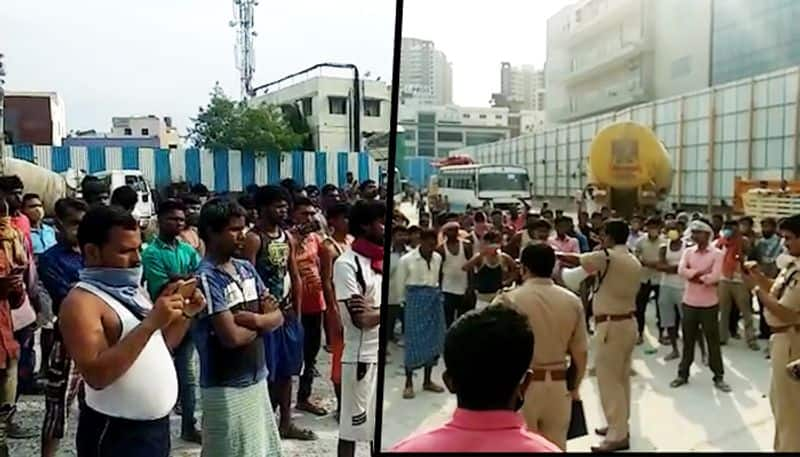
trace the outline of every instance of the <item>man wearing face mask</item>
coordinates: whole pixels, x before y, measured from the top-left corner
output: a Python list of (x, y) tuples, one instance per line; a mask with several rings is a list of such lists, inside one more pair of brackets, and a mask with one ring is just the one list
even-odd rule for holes
[[(784, 251), (782, 239), (777, 233), (777, 223), (775, 219), (769, 217), (761, 220), (761, 237), (756, 241), (754, 251), (754, 260), (758, 262), (759, 269), (767, 278), (774, 279), (782, 268), (777, 266), (777, 260)], [(769, 339), (770, 331), (764, 316), (764, 306), (759, 304), (759, 312), (760, 316), (759, 325), (759, 339)]]
[[(177, 378), (170, 351), (182, 341), (195, 314), (205, 307), (205, 302), (198, 289), (188, 298), (177, 292), (184, 282), (179, 281), (168, 284), (154, 304), (140, 287), (142, 274), (140, 258), (141, 236), (136, 220), (120, 208), (99, 206), (86, 213), (78, 228), (78, 239), (86, 266), (80, 273), (80, 280), (63, 301), (59, 315), (59, 325), (67, 350), (85, 381), (85, 404), (80, 413), (76, 442), (78, 456), (168, 456), (170, 451), (169, 415), (176, 401), (178, 392)], [(158, 380), (158, 389), (153, 388), (153, 380)]]
[(731, 310), (734, 306), (739, 310), (745, 325), (745, 335), (749, 348), (755, 351), (759, 350), (755, 334), (752, 315), (751, 295), (742, 280), (742, 272), (743, 264), (747, 257), (747, 253), (750, 249), (750, 241), (741, 234), (738, 221), (730, 220), (724, 223), (720, 238), (715, 243), (718, 249), (722, 250), (722, 274), (719, 284), (718, 293), (720, 308), (720, 345), (726, 345), (730, 336), (730, 318)]
[(526, 316), (507, 306), (494, 306), (469, 314), (456, 321), (447, 334), (444, 349), (445, 372), (443, 377), (448, 390), (457, 396), (457, 407), (450, 421), (439, 428), (407, 438), (393, 447), (392, 452), (443, 452), (460, 453), (483, 452), (518, 452), (522, 453), (561, 452), (557, 446), (538, 434), (528, 430), (519, 411), (531, 397), (526, 395), (533, 376), (530, 366), (538, 340), (534, 345), (534, 335)]
[(581, 265), (589, 274), (598, 274), (596, 290), (592, 303), (595, 323), (594, 342), (596, 346), (595, 367), (602, 407), (608, 426), (596, 430), (597, 435), (606, 436), (603, 442), (591, 448), (593, 452), (611, 452), (629, 449), (629, 427), (631, 396), (631, 386), (630, 379), (632, 355), (637, 338), (636, 309), (636, 299), (639, 283), (630, 279), (641, 277), (642, 264), (626, 247), (630, 228), (623, 220), (611, 219), (604, 224), (601, 234), (603, 249), (577, 256), (573, 254), (562, 254), (559, 259), (570, 265)]
[(771, 368), (770, 403), (775, 422), (774, 448), (775, 452), (800, 452), (800, 434), (796, 433), (800, 425), (800, 410), (797, 406), (800, 402), (800, 384), (788, 372), (786, 366), (797, 359), (796, 348), (800, 347), (800, 286), (798, 282), (800, 267), (796, 259), (800, 254), (800, 214), (786, 218), (781, 222), (780, 227), (788, 253), (795, 259), (783, 268), (775, 280), (769, 279), (756, 265), (748, 264), (745, 269), (744, 280), (765, 308), (764, 316), (772, 331), (770, 348)]
[[(550, 276), (557, 260), (553, 248), (545, 244), (536, 244), (527, 247), (522, 251), (521, 259), (524, 283), (519, 288), (499, 295), (495, 302), (513, 307), (526, 315), (536, 338), (535, 349), (530, 364), (533, 382), (526, 394), (522, 412), (529, 430), (536, 431), (565, 451), (571, 411), (571, 399), (578, 400), (580, 383), (585, 372), (588, 355), (586, 327), (582, 303), (573, 293), (555, 284)], [(567, 391), (567, 356), (576, 368), (576, 378), (571, 391)]]

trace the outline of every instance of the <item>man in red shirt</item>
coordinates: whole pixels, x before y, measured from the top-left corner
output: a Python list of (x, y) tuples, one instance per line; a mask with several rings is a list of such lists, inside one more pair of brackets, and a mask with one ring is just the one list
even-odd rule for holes
[(526, 317), (517, 311), (504, 306), (491, 306), (478, 312), (467, 314), (454, 323), (447, 334), (444, 352), (446, 370), (443, 376), (447, 389), (456, 394), (458, 406), (449, 422), (436, 429), (407, 438), (393, 447), (392, 452), (526, 452), (561, 452), (557, 446), (536, 433), (527, 430), (524, 419), (518, 412), (524, 401), (526, 391), (531, 381), (530, 361), (533, 355), (534, 336)]

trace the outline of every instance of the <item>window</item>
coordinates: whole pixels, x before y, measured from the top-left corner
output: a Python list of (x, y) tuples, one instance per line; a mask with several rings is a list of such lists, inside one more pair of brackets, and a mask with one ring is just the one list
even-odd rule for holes
[(470, 119), (471, 117), (469, 113), (463, 113), (462, 116), (462, 118), (466, 119)]
[(503, 118), (503, 116), (498, 114), (499, 115), (495, 115), (495, 119), (500, 120), (504, 119)]
[(149, 129), (147, 128), (142, 128), (141, 131), (141, 135), (144, 136), (149, 136)]
[(370, 117), (381, 117), (381, 104), (379, 99), (364, 99), (364, 110), (365, 116)]
[(485, 114), (480, 114), (479, 117), (481, 119), (486, 119), (487, 117), (487, 115)]
[(419, 139), (423, 141), (428, 140), (433, 141), (434, 139), (434, 131), (432, 130), (424, 130), (420, 129), (418, 133)]
[(428, 124), (434, 124), (436, 119), (436, 117), (434, 113), (420, 113), (418, 116), (418, 123), (423, 124), (427, 123)]
[(125, 136), (129, 136), (132, 135), (132, 129), (130, 128), (125, 128), (124, 130), (124, 134)]
[(445, 142), (463, 142), (463, 132), (442, 131), (438, 131), (438, 141)]
[(328, 97), (329, 101), (329, 113), (335, 115), (343, 115), (347, 114), (347, 97), (340, 97), (332, 96)]
[(306, 97), (299, 100), (300, 102), (300, 106), (303, 116), (311, 116), (313, 113), (312, 102), (312, 98), (310, 97)]

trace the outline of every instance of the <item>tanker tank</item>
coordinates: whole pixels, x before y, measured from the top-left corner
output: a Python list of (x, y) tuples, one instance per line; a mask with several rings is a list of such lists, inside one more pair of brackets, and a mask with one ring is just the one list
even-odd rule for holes
[(667, 150), (661, 141), (650, 128), (640, 124), (626, 121), (608, 125), (598, 132), (591, 144), (588, 159), (590, 198), (598, 206), (607, 206), (616, 211), (620, 216), (629, 217), (636, 212), (651, 212), (669, 193), (673, 178), (672, 166)]

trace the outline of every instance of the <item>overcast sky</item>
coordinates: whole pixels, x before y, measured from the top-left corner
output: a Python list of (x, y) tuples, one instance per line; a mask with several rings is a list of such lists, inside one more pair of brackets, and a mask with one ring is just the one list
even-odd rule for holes
[(500, 63), (507, 60), (514, 65), (529, 64), (542, 68), (546, 59), (546, 20), (574, 0), (501, 0), (479, 1), (437, 0), (404, 0), (403, 36), (432, 40), (437, 48), (446, 54), (453, 66), (453, 97), (456, 104), (467, 106), (488, 106), (492, 93), (500, 91)]
[[(112, 116), (153, 114), (172, 117), (183, 135), (199, 105), (204, 105), (215, 81), (219, 81), (229, 95), (239, 97), (239, 77), (234, 58), (235, 32), (227, 24), (233, 17), (233, 0), (140, 0), (133, 2), (118, 0), (29, 0), (25, 1), (5, 1), (0, 16), (0, 52), (5, 54), (7, 90), (37, 90), (59, 92), (65, 103), (68, 129), (109, 130)], [(254, 85), (271, 81), (323, 61), (355, 63), (363, 73), (368, 71), (386, 81), (391, 80), (395, 11), (395, 0), (294, 0), (277, 2), (262, 0), (255, 13), (256, 43), (256, 68)]]

